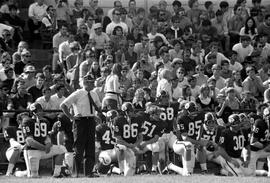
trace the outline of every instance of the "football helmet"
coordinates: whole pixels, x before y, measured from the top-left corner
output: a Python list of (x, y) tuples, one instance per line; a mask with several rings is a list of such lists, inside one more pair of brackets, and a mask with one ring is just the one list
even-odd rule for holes
[(169, 93), (167, 91), (163, 90), (162, 90), (157, 97), (157, 101), (161, 104), (167, 104), (169, 101)]
[(36, 113), (44, 111), (43, 110), (41, 104), (37, 103), (32, 103), (34, 104), (31, 104), (29, 108), (31, 112)]
[(117, 111), (115, 110), (111, 110), (106, 113), (107, 120), (111, 121), (112, 120), (119, 115)]
[(238, 131), (240, 128), (241, 120), (238, 114), (233, 114), (228, 117), (229, 126), (233, 128), (234, 130)]
[(121, 109), (123, 112), (133, 112), (134, 111), (134, 107), (132, 103), (128, 102), (126, 102), (122, 104)]
[(211, 131), (215, 131), (214, 130), (217, 124), (215, 118), (213, 114), (209, 112), (210, 113), (206, 113), (205, 115), (204, 124), (207, 130)]
[(184, 108), (190, 113), (196, 112), (197, 111), (197, 107), (195, 103), (193, 102), (189, 102), (187, 103), (186, 103)]
[(249, 117), (244, 113), (240, 113), (239, 115), (240, 119), (240, 123), (241, 129), (247, 129), (251, 128), (251, 123)]

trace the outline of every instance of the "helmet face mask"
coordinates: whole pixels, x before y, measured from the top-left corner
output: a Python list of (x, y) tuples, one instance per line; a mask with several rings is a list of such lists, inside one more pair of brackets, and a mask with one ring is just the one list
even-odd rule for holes
[(126, 103), (123, 103), (121, 108), (122, 110), (122, 111), (131, 116), (132, 115), (134, 115), (134, 109), (133, 104), (129, 102), (124, 102)]
[(241, 130), (241, 121), (239, 115), (235, 114), (233, 114), (229, 116), (228, 120), (230, 128), (234, 131), (238, 131)]
[(216, 127), (217, 126), (215, 121), (213, 120), (207, 120), (209, 121), (205, 121), (205, 125), (208, 131), (214, 131)]

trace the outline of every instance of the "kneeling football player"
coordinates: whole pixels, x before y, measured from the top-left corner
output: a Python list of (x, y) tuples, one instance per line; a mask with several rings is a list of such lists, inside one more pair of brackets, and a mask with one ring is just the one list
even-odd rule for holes
[(43, 111), (41, 105), (37, 103), (35, 103), (30, 106), (30, 109), (33, 113), (33, 118), (29, 119), (23, 120), (22, 125), (23, 132), (25, 137), (26, 146), (24, 152), (24, 157), (26, 162), (27, 172), (27, 177), (34, 178), (39, 177), (38, 170), (39, 172), (39, 165), (40, 159), (47, 159), (55, 156), (55, 166), (53, 176), (56, 178), (61, 177), (61, 168), (63, 163), (64, 153), (66, 153), (66, 148), (61, 145), (52, 145), (51, 140), (48, 134), (48, 129), (49, 125), (47, 120), (43, 116)]

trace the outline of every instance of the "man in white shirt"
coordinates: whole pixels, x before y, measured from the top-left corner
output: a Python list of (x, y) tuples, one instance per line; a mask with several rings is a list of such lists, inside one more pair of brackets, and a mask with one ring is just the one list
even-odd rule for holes
[(69, 35), (68, 40), (63, 42), (59, 45), (58, 54), (59, 52), (59, 60), (61, 64), (63, 64), (64, 67), (65, 65), (66, 57), (70, 54), (71, 54), (70, 44), (75, 41), (74, 37), (75, 37), (74, 33), (70, 32)]
[(113, 31), (116, 26), (121, 26), (123, 29), (124, 34), (126, 35), (128, 32), (128, 27), (126, 23), (122, 22), (121, 21), (121, 14), (120, 10), (116, 9), (114, 9), (113, 12), (113, 19), (111, 23), (107, 25), (106, 30), (106, 34), (110, 36), (111, 34), (112, 36)]
[(235, 44), (232, 49), (233, 50), (237, 52), (238, 54), (239, 59), (240, 63), (244, 62), (245, 58), (250, 55), (253, 51), (254, 50), (252, 45), (250, 44), (251, 42), (251, 38), (248, 36), (241, 36), (240, 41), (240, 43)]
[[(95, 116), (96, 110), (98, 110), (101, 105), (98, 95), (93, 91), (95, 79), (90, 75), (85, 75), (83, 82), (83, 88), (75, 91), (68, 97), (64, 100), (60, 106), (67, 117), (72, 121), (74, 121), (73, 131), (74, 137), (74, 151), (75, 173), (78, 178), (79, 172), (82, 161), (85, 158), (84, 175), (90, 177), (99, 177), (95, 174), (92, 171), (95, 164), (95, 131), (96, 127)], [(74, 115), (70, 113), (70, 108), (73, 107)]]
[(47, 5), (45, 3), (44, 5), (44, 0), (36, 0), (38, 1), (34, 3), (29, 6), (28, 13), (29, 18), (28, 21), (28, 26), (31, 34), (30, 39), (31, 37), (32, 41), (35, 39), (37, 34), (39, 34), (39, 29), (41, 26), (42, 22), (41, 22), (43, 18), (46, 14)]
[(92, 41), (93, 39), (95, 43), (95, 47), (98, 53), (99, 56), (100, 54), (100, 52), (104, 50), (104, 48), (105, 44), (109, 42), (110, 40), (110, 39), (106, 33), (102, 32), (102, 27), (101, 23), (97, 23), (93, 25), (94, 32), (91, 35), (90, 33), (90, 38)]
[(225, 79), (220, 76), (221, 67), (220, 65), (214, 64), (212, 67), (213, 76), (211, 76), (208, 80), (208, 81), (214, 78), (216, 81), (216, 88), (220, 89), (219, 90), (225, 87), (226, 86), (225, 83)]
[(239, 54), (237, 52), (232, 50), (230, 56), (229, 66), (229, 70), (234, 71), (241, 71), (243, 68), (242, 64), (239, 63), (237, 59), (238, 59), (237, 55)]

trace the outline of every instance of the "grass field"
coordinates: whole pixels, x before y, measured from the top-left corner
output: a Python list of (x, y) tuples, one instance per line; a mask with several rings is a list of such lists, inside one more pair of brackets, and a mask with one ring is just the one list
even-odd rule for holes
[(181, 183), (237, 183), (263, 183), (270, 182), (270, 178), (262, 177), (223, 177), (212, 175), (194, 175), (190, 177), (184, 177), (176, 175), (141, 175), (143, 176), (136, 175), (138, 176), (129, 177), (111, 176), (113, 177), (88, 178), (68, 178), (56, 179), (49, 177), (44, 177), (37, 179), (18, 178), (1, 176), (0, 181), (2, 183), (46, 183), (44, 182), (53, 183), (63, 182), (68, 183), (153, 183), (176, 183), (174, 182)]

